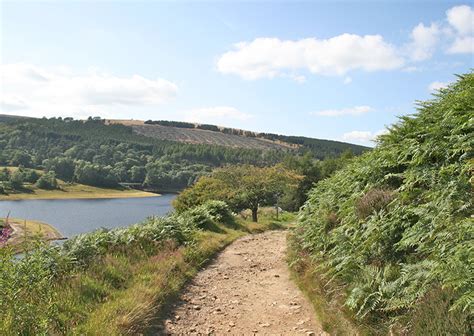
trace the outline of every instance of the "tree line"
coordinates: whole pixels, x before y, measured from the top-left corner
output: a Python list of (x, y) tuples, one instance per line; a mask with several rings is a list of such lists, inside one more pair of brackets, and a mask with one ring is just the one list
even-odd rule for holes
[[(130, 185), (142, 188), (165, 190), (180, 190), (194, 184), (199, 177), (210, 173), (214, 168), (232, 164), (244, 164), (258, 167), (271, 166), (284, 161), (294, 161), (299, 159), (287, 159), (294, 156), (299, 157), (299, 153), (291, 153), (281, 150), (268, 150), (230, 147), (201, 144), (188, 144), (151, 138), (134, 133), (131, 127), (116, 124), (107, 125), (99, 118), (90, 118), (85, 121), (68, 118), (35, 119), (31, 118), (5, 118), (0, 121), (0, 165), (43, 170), (67, 182), (76, 182), (99, 187), (117, 187), (121, 185)], [(315, 156), (308, 152), (306, 160), (315, 160)]]

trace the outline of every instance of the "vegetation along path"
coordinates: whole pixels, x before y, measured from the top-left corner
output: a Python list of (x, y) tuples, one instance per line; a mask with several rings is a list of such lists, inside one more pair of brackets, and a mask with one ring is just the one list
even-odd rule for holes
[(198, 274), (172, 308), (163, 325), (163, 335), (219, 335), (223, 334), (240, 335), (318, 335), (325, 334), (316, 320), (312, 307), (290, 278), (290, 274), (285, 260), (286, 242), (286, 231), (269, 231), (265, 233), (243, 237), (228, 247), (205, 269)]

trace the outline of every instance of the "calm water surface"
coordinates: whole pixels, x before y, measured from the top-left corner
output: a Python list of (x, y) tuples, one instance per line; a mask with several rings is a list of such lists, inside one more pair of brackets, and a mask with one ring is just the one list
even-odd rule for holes
[(113, 228), (126, 226), (143, 221), (147, 217), (155, 215), (160, 216), (167, 214), (172, 209), (171, 202), (177, 196), (174, 194), (165, 194), (159, 197), (134, 198), (112, 199), (79, 199), (57, 200), (31, 200), (9, 201), (0, 201), (0, 217), (6, 217), (10, 210), (10, 217), (41, 221), (50, 224), (60, 231), (64, 236), (69, 237), (94, 230), (102, 227), (107, 228)]

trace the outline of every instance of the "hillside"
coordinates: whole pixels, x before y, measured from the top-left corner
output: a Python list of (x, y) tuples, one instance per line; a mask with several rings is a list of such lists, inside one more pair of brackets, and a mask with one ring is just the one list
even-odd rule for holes
[(345, 151), (349, 150), (356, 155), (358, 155), (369, 149), (366, 147), (342, 142), (297, 136), (289, 136), (270, 133), (262, 133), (239, 129), (223, 127), (214, 125), (161, 120), (157, 121), (123, 120), (114, 119), (112, 120), (105, 120), (106, 124), (118, 124), (132, 127), (133, 131), (138, 134), (162, 140), (167, 140), (192, 144), (203, 144), (242, 148), (246, 148), (264, 150), (268, 149), (275, 150), (290, 150), (301, 153), (308, 151), (312, 152), (315, 157), (319, 159), (323, 159), (329, 156), (337, 156)]
[[(341, 143), (313, 139), (315, 147), (290, 145), (264, 139), (199, 129), (186, 130), (183, 128), (154, 125), (131, 126), (107, 122), (99, 118), (90, 118), (86, 120), (74, 120), (70, 118), (37, 119), (2, 115), (0, 119), (0, 165), (9, 166), (21, 166), (54, 172), (61, 179), (99, 187), (117, 187), (121, 184), (158, 191), (168, 191), (179, 190), (193, 184), (198, 177), (208, 173), (214, 168), (230, 164), (249, 164), (259, 166), (269, 166), (283, 161), (286, 157), (310, 151), (314, 158), (336, 157), (349, 150), (356, 154), (367, 149), (363, 147)], [(148, 130), (139, 135), (136, 126)], [(199, 125), (212, 129), (212, 125)], [(174, 125), (178, 122), (166, 122)]]
[(472, 333), (474, 260), (473, 183), (474, 162), (473, 157), (474, 131), (473, 117), (474, 103), (474, 73), (459, 77), (458, 81), (435, 95), (432, 100), (420, 103), (416, 115), (402, 117), (400, 122), (392, 126), (374, 150), (363, 155), (328, 179), (318, 183), (301, 211), (298, 225), (293, 238), (294, 259), (292, 263), (309, 292), (323, 291), (329, 306), (346, 305), (360, 323), (373, 327), (374, 333), (382, 334), (389, 329), (396, 334), (427, 335), (466, 335)]
[(253, 138), (231, 134), (226, 134), (219, 132), (206, 130), (181, 128), (157, 125), (147, 125), (145, 124), (140, 126), (136, 125), (132, 126), (133, 130), (137, 133), (142, 135), (160, 139), (196, 144), (207, 144), (242, 148), (267, 149), (282, 149), (287, 150), (298, 147), (285, 143), (279, 143), (257, 138)]

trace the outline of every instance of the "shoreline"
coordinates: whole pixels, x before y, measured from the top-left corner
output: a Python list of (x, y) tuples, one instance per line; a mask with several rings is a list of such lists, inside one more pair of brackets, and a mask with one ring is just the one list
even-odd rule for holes
[(163, 195), (149, 192), (132, 190), (108, 190), (101, 192), (92, 192), (70, 191), (53, 190), (55, 191), (44, 191), (39, 194), (35, 193), (22, 193), (6, 195), (0, 195), (0, 202), (5, 201), (37, 200), (45, 200), (90, 199), (110, 199), (133, 198), (159, 197)]
[(63, 240), (67, 239), (56, 228), (49, 224), (43, 222), (32, 220), (28, 220), (16, 218), (9, 218), (9, 224), (12, 229), (12, 232), (10, 236), (4, 244), (0, 246), (0, 248), (6, 247), (10, 247), (17, 253), (23, 252), (29, 249), (29, 245), (37, 239), (47, 243), (52, 241)]

